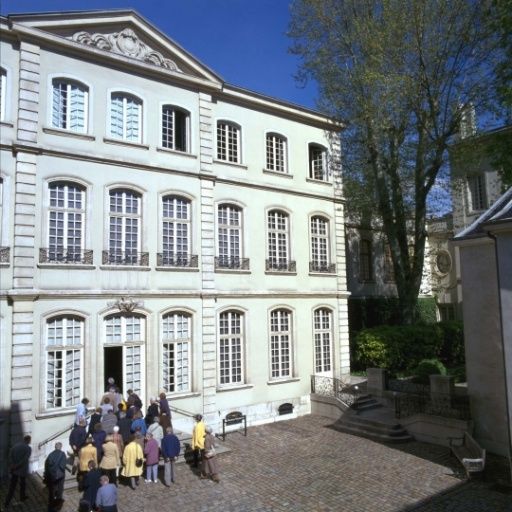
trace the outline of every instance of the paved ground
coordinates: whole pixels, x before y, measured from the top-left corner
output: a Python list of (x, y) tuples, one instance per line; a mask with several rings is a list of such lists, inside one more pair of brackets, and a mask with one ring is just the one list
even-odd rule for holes
[[(325, 418), (312, 415), (293, 420), (275, 423), (249, 429), (247, 439), (239, 433), (230, 433), (225, 443), (232, 451), (217, 456), (221, 467), (221, 482), (217, 484), (211, 481), (199, 480), (188, 465), (178, 464), (178, 482), (170, 490), (162, 484), (141, 484), (135, 491), (120, 485), (119, 512), (202, 511), (243, 512), (297, 511), (320, 512), (332, 511), (369, 512), (512, 512), (512, 495), (507, 488), (496, 487), (495, 478), (506, 478), (506, 467), (500, 458), (491, 459), (491, 475), (483, 481), (466, 482), (447, 448), (416, 442), (399, 445), (386, 445), (335, 431), (328, 426), (333, 422)], [(45, 512), (46, 493), (35, 479), (29, 487), (30, 499), (23, 504), (13, 503), (9, 509), (18, 512)], [(67, 490), (63, 512), (73, 512), (77, 510), (79, 498), (78, 491)], [(0, 494), (3, 503), (5, 487)]]

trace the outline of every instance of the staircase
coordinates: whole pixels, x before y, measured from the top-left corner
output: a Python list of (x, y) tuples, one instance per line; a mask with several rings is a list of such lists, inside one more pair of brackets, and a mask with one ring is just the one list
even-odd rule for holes
[(339, 431), (385, 443), (405, 443), (414, 439), (396, 420), (394, 416), (394, 411), (384, 406), (370, 395), (365, 395), (360, 397), (356, 400), (348, 411), (344, 413), (342, 417), (334, 423), (333, 428)]

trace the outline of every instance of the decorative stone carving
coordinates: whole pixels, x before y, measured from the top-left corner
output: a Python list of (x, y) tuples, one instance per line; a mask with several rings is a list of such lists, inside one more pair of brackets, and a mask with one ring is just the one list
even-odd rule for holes
[(123, 297), (116, 301), (107, 303), (108, 307), (117, 307), (120, 312), (128, 313), (132, 312), (135, 308), (139, 307), (143, 307), (143, 301), (135, 301), (130, 297), (127, 298)]
[(136, 33), (131, 28), (127, 28), (119, 32), (111, 34), (91, 33), (84, 31), (76, 32), (71, 38), (72, 40), (82, 44), (96, 47), (102, 50), (110, 51), (146, 62), (175, 71), (182, 72), (173, 60), (166, 58), (159, 52), (153, 50), (140, 40)]

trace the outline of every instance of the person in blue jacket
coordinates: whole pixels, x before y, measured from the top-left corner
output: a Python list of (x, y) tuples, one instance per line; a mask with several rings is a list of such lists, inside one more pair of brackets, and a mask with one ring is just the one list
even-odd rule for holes
[(169, 487), (171, 482), (175, 483), (175, 462), (180, 453), (180, 442), (177, 436), (173, 432), (172, 427), (166, 427), (166, 433), (161, 442), (161, 452), (164, 459), (164, 481), (166, 486)]

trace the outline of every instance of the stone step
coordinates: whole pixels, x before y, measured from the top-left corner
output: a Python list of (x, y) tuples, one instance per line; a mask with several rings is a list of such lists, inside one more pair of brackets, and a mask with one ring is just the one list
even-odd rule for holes
[(382, 408), (382, 404), (378, 402), (375, 398), (371, 397), (371, 395), (365, 395), (359, 398), (352, 404), (352, 409), (359, 411), (364, 411), (378, 408)]
[(354, 435), (376, 441), (388, 443), (404, 443), (414, 440), (404, 429), (404, 433), (394, 433), (392, 436), (388, 433), (378, 433), (359, 427), (355, 427), (341, 423), (336, 423), (334, 426), (335, 429), (342, 432)]
[(385, 431), (391, 433), (404, 430), (404, 427), (399, 423), (390, 423), (381, 421), (376, 419), (372, 419), (366, 418), (356, 415), (346, 415), (340, 419), (340, 423), (347, 424), (364, 427), (369, 429), (374, 428), (380, 431)]

